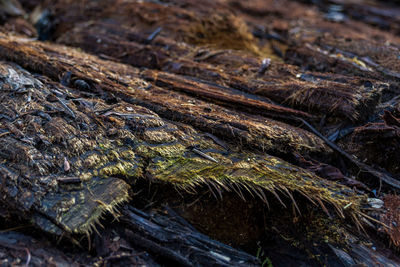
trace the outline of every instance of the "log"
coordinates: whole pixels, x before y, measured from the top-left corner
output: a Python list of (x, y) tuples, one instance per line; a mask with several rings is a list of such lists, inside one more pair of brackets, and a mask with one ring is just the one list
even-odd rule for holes
[(123, 211), (124, 216), (122, 220), (127, 226), (127, 234), (131, 242), (147, 251), (155, 253), (159, 257), (168, 259), (183, 266), (259, 266), (260, 264), (259, 259), (246, 253), (239, 251), (219, 242), (212, 240), (208, 237), (198, 232), (179, 217), (172, 216), (165, 211), (166, 215), (161, 214), (163, 213), (146, 214), (132, 207), (128, 207)]
[[(97, 72), (98, 78), (92, 77), (96, 72), (82, 72), (77, 77), (91, 88), (89, 93), (79, 86), (69, 88), (48, 79), (61, 72), (58, 68), (71, 63), (74, 58), (71, 53), (68, 61), (63, 61), (61, 56), (54, 67), (46, 64), (55, 60), (47, 59), (41, 71), (51, 77), (36, 77), (17, 65), (5, 62), (1, 65), (3, 85), (3, 108), (11, 118), (2, 131), (10, 133), (0, 137), (0, 143), (3, 148), (1, 156), (5, 162), (1, 167), (2, 193), (7, 196), (6, 204), (28, 217), (33, 216), (38, 226), (50, 232), (84, 233), (90, 231), (104, 210), (112, 212), (117, 205), (128, 200), (127, 183), (132, 185), (140, 178), (171, 183), (182, 190), (195, 192), (200, 185), (209, 185), (212, 193), (218, 194), (222, 191), (231, 191), (242, 185), (265, 201), (264, 190), (272, 192), (283, 189), (292, 199), (291, 192), (299, 192), (318, 202), (325, 201), (333, 205), (338, 213), (343, 216), (342, 208), (350, 202), (357, 208), (363, 197), (347, 191), (346, 187), (326, 181), (313, 174), (280, 159), (266, 154), (240, 150), (229, 145), (227, 151), (214, 141), (186, 125), (178, 125), (160, 118), (157, 114), (141, 106), (130, 104), (128, 96), (118, 101), (118, 105), (107, 104), (108, 94), (143, 89), (120, 85), (119, 89), (107, 85), (110, 81), (103, 72)], [(21, 54), (28, 48), (32, 53), (21, 55), (18, 61), (28, 62), (25, 56), (32, 59), (33, 49), (43, 53), (38, 43), (32, 43), (29, 47), (21, 40)], [(66, 173), (69, 180), (78, 178), (82, 182), (77, 184), (64, 184)], [(0, 53), (8, 48), (3, 38), (0, 42)], [(75, 52), (76, 60), (81, 60), (86, 55)], [(32, 68), (41, 63), (31, 60), (29, 64)], [(87, 65), (95, 68), (94, 60)], [(142, 80), (131, 80), (136, 83), (143, 84)], [(93, 94), (98, 94), (97, 100), (92, 100)], [(335, 192), (337, 198), (331, 198), (331, 192)], [(202, 153), (194, 153), (193, 147)], [(108, 90), (103, 93), (100, 86)], [(10, 93), (18, 95), (11, 98)], [(16, 111), (15, 106), (22, 107)]]
[[(206, 0), (140, 1), (2, 0), (0, 8), (0, 263), (25, 265), (56, 264), (105, 265), (268, 266), (311, 265), (339, 266), (397, 264), (396, 249), (399, 245), (397, 198), (386, 193), (399, 191), (398, 166), (388, 158), (398, 159), (399, 116), (398, 103), (400, 73), (397, 4), (378, 1), (294, 1), (290, 0), (218, 1)], [(34, 231), (29, 232), (15, 224), (29, 223)]]

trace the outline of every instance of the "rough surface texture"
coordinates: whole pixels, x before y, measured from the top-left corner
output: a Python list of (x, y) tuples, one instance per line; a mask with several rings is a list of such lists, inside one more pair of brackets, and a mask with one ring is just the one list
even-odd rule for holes
[[(400, 118), (399, 103), (400, 83), (400, 49), (398, 2), (360, 1), (280, 1), (268, 0), (238, 1), (234, 0), (204, 1), (184, 0), (162, 1), (85, 0), (29, 1), (1, 0), (0, 7), (0, 225), (8, 230), (0, 233), (0, 263), (8, 265), (74, 264), (123, 265), (131, 264), (201, 266), (259, 265), (268, 266), (308, 265), (351, 266), (357, 264), (394, 266), (400, 261), (388, 245), (399, 247), (397, 197), (386, 193), (398, 191)], [(33, 234), (14, 226), (13, 219), (35, 229)], [(58, 245), (47, 252), (53, 263), (40, 253), (57, 241)]]

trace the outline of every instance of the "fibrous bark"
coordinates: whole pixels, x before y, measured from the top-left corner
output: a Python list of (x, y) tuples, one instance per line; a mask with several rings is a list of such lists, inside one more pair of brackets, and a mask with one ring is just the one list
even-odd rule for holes
[[(380, 2), (313, 1), (314, 8), (308, 2), (260, 0), (252, 1), (195, 1), (191, 0), (157, 1), (20, 1), (0, 1), (0, 104), (0, 217), (29, 221), (37, 231), (78, 244), (86, 234), (83, 245), (94, 246), (93, 252), (103, 257), (84, 261), (66, 256), (59, 250), (49, 251), (57, 263), (110, 264), (163, 264), (235, 266), (260, 264), (265, 255), (277, 261), (277, 255), (293, 254), (293, 262), (314, 265), (395, 264), (399, 259), (363, 244), (369, 239), (362, 233), (355, 234), (354, 228), (373, 232), (374, 246), (385, 247), (378, 242), (388, 239), (398, 247), (397, 211), (392, 210), (396, 199), (388, 197), (382, 202), (380, 193), (398, 189), (398, 167), (392, 158), (398, 159), (399, 118), (398, 101), (400, 73), (398, 28), (389, 24), (397, 21), (397, 17)], [(24, 251), (37, 264), (43, 260), (28, 237), (0, 234), (0, 245), (15, 255), (6, 260), (18, 260)], [(250, 250), (258, 249), (257, 258), (220, 243), (211, 238)], [(8, 236), (26, 245), (11, 246)], [(166, 208), (165, 204), (173, 206), (180, 215)], [(199, 234), (191, 224), (207, 235)], [(34, 248), (27, 253), (23, 246)], [(38, 247), (46, 247), (40, 239)], [(383, 237), (374, 236), (377, 230)]]

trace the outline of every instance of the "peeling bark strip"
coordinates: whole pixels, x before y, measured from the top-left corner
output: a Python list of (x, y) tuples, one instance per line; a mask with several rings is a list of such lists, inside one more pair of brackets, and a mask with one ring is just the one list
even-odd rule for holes
[(181, 91), (202, 98), (221, 103), (238, 108), (242, 107), (244, 109), (248, 112), (275, 118), (286, 120), (290, 120), (290, 116), (298, 116), (308, 118), (313, 118), (313, 116), (304, 112), (299, 111), (264, 102), (265, 101), (253, 99), (240, 92), (236, 93), (228, 88), (224, 91), (220, 86), (201, 83), (200, 81), (193, 81), (193, 80), (175, 75), (162, 72), (150, 71), (145, 71), (142, 75), (143, 78), (152, 82), (158, 86), (177, 91)]
[[(7, 128), (11, 133), (0, 138), (0, 144), (3, 149), (1, 156), (5, 161), (1, 167), (1, 188), (3, 195), (7, 196), (6, 204), (28, 216), (33, 216), (36, 224), (46, 231), (58, 233), (63, 231), (80, 233), (90, 231), (104, 210), (114, 213), (115, 206), (128, 199), (126, 182), (133, 185), (137, 179), (146, 177), (172, 184), (185, 191), (194, 192), (201, 185), (208, 185), (212, 193), (219, 194), (223, 191), (238, 191), (241, 186), (267, 203), (264, 191), (272, 192), (279, 198), (276, 192), (281, 191), (296, 203), (291, 192), (298, 192), (324, 207), (323, 201), (335, 207), (339, 215), (344, 216), (342, 208), (352, 202), (352, 210), (356, 211), (363, 197), (348, 191), (346, 187), (324, 180), (313, 174), (272, 156), (244, 151), (229, 147), (230, 153), (220, 152), (220, 146), (188, 126), (185, 131), (180, 130), (177, 126), (160, 118), (157, 114), (140, 106), (131, 105), (122, 99), (117, 106), (111, 106), (100, 96), (95, 99), (87, 92), (65, 87), (60, 84), (48, 81), (46, 77), (34, 78), (30, 73), (16, 65), (2, 62), (0, 68), (3, 85), (1, 93), (3, 109), (14, 113), (11, 123), (17, 129)], [(79, 178), (82, 183), (76, 184), (65, 183), (65, 158), (70, 159), (69, 175)], [(69, 101), (68, 105), (76, 117), (65, 116), (65, 107), (54, 97), (56, 93)], [(199, 155), (187, 148), (197, 146), (199, 151), (213, 151)], [(95, 110), (107, 110), (111, 110), (101, 115), (96, 115)], [(34, 101), (25, 101), (29, 90)], [(24, 194), (25, 190), (32, 190), (27, 184), (36, 188), (29, 194)], [(41, 73), (46, 73), (48, 69), (41, 69)], [(75, 56), (70, 54), (69, 63)], [(50, 117), (39, 115), (46, 112)], [(35, 61), (30, 61), (31, 66), (35, 66)], [(91, 68), (95, 68), (96, 64), (90, 64)], [(121, 177), (124, 181), (111, 177)], [(54, 71), (60, 72), (53, 65)], [(46, 63), (55, 61), (47, 59)], [(16, 91), (24, 92), (14, 95)], [(82, 58), (84, 54), (76, 54)], [(65, 64), (62, 60), (57, 63)], [(92, 84), (95, 89), (98, 85)], [(5, 43), (1, 40), (0, 45)]]
[[(208, 84), (198, 83), (196, 95), (206, 97), (210, 101), (224, 102), (231, 105), (235, 103), (234, 98), (248, 106), (255, 108), (267, 116), (282, 118), (283, 114), (276, 114), (277, 110), (283, 112), (284, 108), (268, 103), (259, 103), (268, 100), (259, 97), (267, 97), (279, 103), (307, 111), (311, 109), (321, 113), (325, 113), (353, 120), (362, 120), (372, 112), (380, 96), (383, 85), (378, 84), (373, 88), (364, 87), (363, 80), (331, 74), (325, 76), (318, 73), (301, 74), (301, 70), (291, 66), (275, 62), (270, 65), (267, 72), (260, 76), (258, 71), (263, 62), (261, 58), (230, 50), (221, 50), (215, 54), (207, 50), (186, 44), (177, 45), (173, 40), (166, 38), (161, 38), (150, 47), (143, 45), (144, 33), (133, 30), (116, 23), (91, 22), (83, 24), (77, 24), (75, 29), (66, 32), (59, 38), (57, 42), (82, 48), (89, 52), (110, 56), (113, 59), (139, 67), (145, 67), (164, 70), (157, 75), (160, 80), (154, 80), (159, 86), (171, 88), (170, 83), (161, 83), (162, 76), (172, 77), (171, 73), (199, 78)], [(233, 90), (228, 88), (235, 88), (243, 92), (240, 95)], [(213, 86), (209, 84), (223, 84), (226, 88), (219, 86)], [(311, 117), (311, 115), (298, 112), (299, 115)], [(148, 77), (153, 72), (147, 71), (144, 77)], [(189, 88), (185, 88), (186, 92), (195, 93)], [(175, 79), (184, 79), (174, 75)], [(200, 90), (205, 87), (209, 90)], [(100, 44), (95, 40), (101, 40)]]
[[(216, 134), (225, 139), (234, 139), (249, 146), (254, 146), (260, 149), (276, 151), (287, 153), (292, 151), (325, 153), (330, 152), (321, 140), (308, 132), (292, 126), (272, 120), (228, 109), (164, 89), (153, 86), (148, 88), (149, 84), (139, 78), (138, 70), (132, 67), (102, 60), (96, 58), (65, 47), (56, 47), (36, 42), (27, 42), (22, 38), (4, 36), (0, 41), (0, 55), (8, 59), (18, 63), (27, 68), (44, 74), (54, 80), (59, 80), (65, 73), (70, 72), (73, 78), (87, 81), (90, 85), (90, 92), (98, 94), (112, 94), (130, 103), (144, 106), (156, 112), (165, 118), (190, 124), (201, 130)], [(280, 107), (274, 114), (283, 114), (284, 108)], [(291, 111), (295, 114), (309, 116), (304, 113)], [(18, 47), (14, 46), (18, 42)]]

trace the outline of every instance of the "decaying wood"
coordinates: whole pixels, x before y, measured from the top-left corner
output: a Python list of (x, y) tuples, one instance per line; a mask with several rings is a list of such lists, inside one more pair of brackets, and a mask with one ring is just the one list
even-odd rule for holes
[(399, 151), (400, 139), (400, 129), (398, 104), (397, 108), (391, 112), (385, 111), (382, 117), (382, 122), (369, 123), (361, 127), (356, 128), (350, 137), (352, 140), (352, 152), (362, 159), (371, 164), (375, 164), (384, 168), (397, 177), (400, 173), (399, 165), (397, 163), (400, 155)]
[[(300, 129), (258, 116), (252, 116), (245, 113), (239, 113), (234, 110), (227, 110), (209, 103), (154, 86), (150, 86), (138, 76), (138, 70), (128, 66), (104, 61), (78, 53), (76, 51), (60, 47), (61, 51), (55, 51), (53, 46), (34, 42), (28, 43), (23, 39), (18, 40), (13, 37), (13, 41), (5, 39), (1, 40), (0, 52), (2, 56), (34, 71), (40, 72), (56, 80), (67, 72), (71, 72), (73, 77), (87, 82), (91, 85), (90, 90), (101, 94), (101, 90), (121, 98), (130, 103), (144, 106), (171, 120), (176, 120), (188, 123), (200, 129), (226, 137), (234, 138), (261, 149), (282, 151), (293, 150), (319, 151), (323, 153), (327, 152), (326, 147), (321, 140)], [(77, 68), (73, 60), (86, 61), (88, 65), (83, 64)], [(87, 76), (88, 72), (96, 73), (96, 77)], [(104, 69), (103, 65), (110, 65), (110, 70)], [(18, 48), (15, 47), (14, 42), (19, 42)], [(115, 72), (121, 72), (121, 75), (116, 75)], [(14, 50), (20, 48), (20, 53)], [(60, 57), (66, 59), (60, 61)]]
[[(253, 95), (246, 98), (246, 104), (258, 109), (259, 113), (272, 109), (268, 115), (274, 115), (274, 106), (267, 104), (261, 106), (251, 99), (260, 99), (256, 96), (267, 97), (276, 102), (283, 103), (306, 110), (311, 108), (320, 112), (329, 112), (337, 116), (346, 117), (351, 120), (356, 120), (360, 118), (360, 112), (365, 117), (371, 112), (381, 93), (380, 84), (373, 88), (364, 87), (363, 81), (333, 75), (322, 75), (318, 73), (301, 74), (301, 70), (274, 62), (269, 66), (267, 72), (260, 76), (258, 71), (263, 62), (259, 59), (231, 51), (223, 51), (207, 60), (199, 61), (198, 54), (209, 53), (190, 46), (176, 48), (170, 45), (173, 41), (163, 38), (151, 46), (142, 46), (143, 33), (121, 29), (119, 24), (103, 23), (99, 25), (91, 23), (83, 25), (78, 24), (77, 29), (67, 32), (58, 39), (59, 42), (83, 48), (91, 52), (105, 54), (120, 61), (137, 66), (144, 66), (178, 74), (197, 77), (208, 82), (206, 90), (196, 91), (198, 96), (204, 96), (217, 101), (223, 101), (233, 104), (237, 101), (232, 100), (235, 96), (233, 88), (239, 89)], [(163, 77), (168, 79), (170, 84), (175, 82), (171, 74), (159, 73), (155, 82), (163, 85)], [(114, 32), (117, 26), (120, 32), (117, 36), (110, 37), (108, 32)], [(209, 82), (223, 84), (226, 88), (219, 86), (210, 86)], [(156, 65), (145, 59), (150, 58), (155, 58)], [(224, 93), (230, 95), (228, 99), (221, 99)], [(97, 40), (101, 40), (100, 45), (94, 45)], [(206, 92), (213, 89), (215, 93), (211, 94)], [(182, 90), (181, 86), (170, 87)], [(356, 94), (362, 94), (363, 98), (358, 98)], [(245, 67), (240, 63), (246, 62)], [(129, 55), (122, 52), (129, 51)], [(240, 76), (236, 75), (240, 69)], [(144, 62), (137, 60), (142, 58)], [(185, 88), (186, 92), (191, 88)], [(304, 114), (298, 113), (304, 117)]]
[[(280, 159), (265, 154), (243, 151), (230, 147), (228, 154), (221, 150), (220, 146), (188, 126), (183, 130), (171, 122), (165, 121), (153, 112), (143, 107), (129, 104), (127, 96), (120, 100), (118, 106), (112, 106), (110, 111), (103, 113), (110, 106), (101, 96), (111, 92), (119, 93), (115, 87), (103, 87), (109, 80), (103, 78), (105, 74), (98, 72), (100, 77), (89, 80), (86, 76), (80, 78), (86, 80), (100, 97), (94, 99), (79, 88), (68, 88), (41, 77), (36, 78), (16, 65), (4, 62), (1, 66), (3, 83), (3, 109), (10, 112), (11, 120), (5, 126), (5, 130), (12, 133), (2, 137), (0, 141), (3, 148), (1, 156), (6, 162), (1, 166), (3, 193), (17, 202), (13, 204), (14, 209), (38, 215), (36, 222), (49, 231), (63, 230), (70, 232), (88, 232), (103, 210), (113, 211), (114, 206), (128, 199), (126, 182), (132, 185), (137, 178), (146, 177), (171, 183), (187, 191), (195, 191), (197, 186), (211, 183), (213, 190), (233, 190), (235, 184), (244, 185), (250, 190), (265, 200), (262, 190), (276, 191), (283, 190), (297, 191), (318, 202), (327, 201), (333, 205), (342, 216), (341, 210), (349, 201), (354, 202), (354, 208), (362, 198), (350, 193), (340, 186), (329, 183), (310, 173)], [(65, 181), (77, 178), (83, 182), (77, 187), (63, 187)], [(26, 182), (36, 185), (35, 193), (24, 196), (23, 192), (28, 189)], [(44, 73), (63, 73), (56, 66), (41, 70)], [(197, 146), (203, 155), (199, 155), (188, 148)], [(330, 190), (336, 191), (337, 197), (330, 199)], [(66, 179), (65, 159), (68, 158), (68, 175)], [(125, 178), (125, 182), (115, 178), (103, 179), (108, 176)], [(13, 197), (14, 192), (19, 192), (24, 197)], [(86, 66), (96, 67), (94, 60)], [(30, 92), (34, 101), (27, 101)], [(74, 59), (74, 55), (70, 54), (69, 62)], [(140, 79), (132, 82), (144, 84)], [(84, 211), (88, 216), (78, 215)], [(29, 64), (36, 65), (32, 58)], [(98, 116), (95, 110), (102, 110)], [(22, 40), (20, 48), (25, 48)], [(125, 89), (120, 85), (120, 93)], [(110, 91), (100, 91), (102, 87)], [(83, 55), (75, 52), (81, 59)], [(68, 62), (58, 61), (64, 65)], [(18, 204), (25, 208), (20, 210)], [(60, 101), (61, 97), (68, 100)], [(92, 83), (96, 80), (99, 85)]]
[(322, 139), (333, 149), (342, 155), (347, 159), (353, 163), (358, 167), (359, 167), (361, 171), (365, 171), (369, 173), (374, 176), (374, 177), (383, 181), (391, 186), (395, 188), (400, 189), (400, 182), (392, 177), (388, 174), (374, 169), (372, 167), (365, 164), (359, 161), (351, 155), (341, 149), (327, 138), (325, 137), (321, 134), (313, 127), (307, 122), (305, 120), (301, 119), (300, 120), (308, 127), (318, 136)]
[[(0, 263), (39, 266), (43, 264), (146, 265), (219, 266), (267, 266), (270, 257), (274, 266), (303, 265), (351, 266), (355, 264), (395, 266), (399, 261), (395, 255), (399, 244), (399, 212), (394, 208), (399, 199), (394, 195), (384, 195), (400, 188), (398, 161), (399, 157), (400, 113), (398, 98), (400, 91), (400, 48), (398, 4), (373, 1), (282, 1), (266, 0), (242, 1), (197, 1), (193, 0), (151, 1), (40, 0), (30, 1), (2, 0), (0, 4), (0, 201), (0, 226), (17, 218), (36, 229), (32, 234), (18, 228), (0, 232)], [(49, 249), (52, 238), (68, 243)], [(395, 249), (388, 249), (388, 239)], [(212, 239), (230, 243), (231, 247)], [(87, 257), (86, 246), (93, 256)], [(70, 246), (68, 254), (62, 246)]]
[[(130, 240), (147, 251), (154, 252), (161, 257), (170, 259), (184, 266), (191, 266), (195, 265), (206, 266), (258, 266), (260, 263), (258, 259), (245, 253), (235, 250), (228, 246), (210, 239), (206, 236), (188, 227), (187, 223), (183, 223), (177, 218), (160, 214), (148, 215), (144, 214), (140, 211), (130, 207), (124, 211), (125, 216), (123, 220), (128, 226), (127, 234)], [(172, 247), (167, 244), (173, 244)]]
[(33, 238), (16, 232), (11, 231), (6, 233), (0, 233), (0, 263), (5, 266), (33, 266), (54, 265), (58, 265), (79, 266), (78, 262), (68, 257), (63, 253), (51, 247), (51, 245), (45, 242), (39, 242)]
[[(123, 212), (120, 223), (112, 226), (114, 233), (105, 232), (101, 237), (102, 241), (95, 241), (99, 247), (99, 257), (90, 257), (81, 255), (75, 258), (55, 248), (50, 248), (50, 243), (41, 238), (35, 238), (9, 230), (0, 233), (0, 263), (5, 265), (24, 264), (28, 266), (59, 265), (77, 266), (99, 264), (127, 265), (144, 264), (148, 266), (159, 266), (153, 257), (160, 258), (172, 264), (178, 264), (182, 266), (233, 266), (260, 266), (259, 259), (246, 253), (211, 239), (197, 231), (169, 208), (164, 209), (164, 213), (157, 212), (147, 213), (128, 206)], [(148, 253), (155, 255), (150, 257)], [(138, 249), (136, 251), (132, 246)]]

